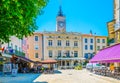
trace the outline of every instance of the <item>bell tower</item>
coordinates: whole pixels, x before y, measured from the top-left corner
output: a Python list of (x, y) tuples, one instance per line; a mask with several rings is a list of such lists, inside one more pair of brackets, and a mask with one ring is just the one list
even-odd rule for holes
[(57, 14), (56, 21), (56, 31), (59, 32), (66, 32), (66, 20), (64, 15), (63, 14), (61, 6), (59, 8), (58, 16)]

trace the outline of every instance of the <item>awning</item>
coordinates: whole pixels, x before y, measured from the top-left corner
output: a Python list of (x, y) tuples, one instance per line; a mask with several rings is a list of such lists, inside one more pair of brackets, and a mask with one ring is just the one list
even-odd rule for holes
[(52, 64), (57, 63), (57, 61), (52, 59), (47, 60), (41, 61), (42, 64)]
[(15, 56), (14, 54), (14, 57), (18, 58), (20, 61), (20, 59), (27, 62), (31, 62), (33, 63), (35, 62), (25, 57), (19, 56)]
[(11, 58), (12, 56), (10, 54), (2, 53), (1, 52), (3, 58), (4, 57)]
[(34, 61), (34, 64), (39, 65), (37, 66), (42, 66), (42, 63), (39, 61)]
[(92, 63), (100, 62), (101, 63), (107, 63), (120, 62), (120, 43), (118, 44), (116, 44), (101, 50), (101, 51), (96, 54), (90, 61)]

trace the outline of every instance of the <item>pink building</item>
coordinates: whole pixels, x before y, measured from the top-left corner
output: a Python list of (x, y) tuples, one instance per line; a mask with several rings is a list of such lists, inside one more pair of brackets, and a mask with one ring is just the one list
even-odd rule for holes
[(33, 35), (23, 39), (22, 44), (22, 48), (27, 58), (28, 58), (34, 61), (41, 61), (43, 53), (42, 55), (42, 34), (38, 32), (35, 32)]

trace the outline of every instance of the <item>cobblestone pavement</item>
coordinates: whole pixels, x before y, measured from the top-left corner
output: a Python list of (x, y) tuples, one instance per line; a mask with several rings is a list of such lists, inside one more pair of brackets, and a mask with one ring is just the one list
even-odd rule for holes
[(35, 78), (34, 82), (41, 83), (120, 83), (120, 80), (118, 80), (113, 78), (97, 75), (96, 75), (92, 73), (91, 73), (88, 71), (84, 69), (85, 70), (61, 70), (60, 69), (61, 73), (53, 74), (43, 74), (36, 79)]
[(17, 76), (16, 77), (12, 77), (11, 75), (0, 76), (0, 83), (33, 83), (33, 79), (34, 80), (39, 76), (41, 75), (39, 74), (32, 74), (28, 73), (30, 74), (17, 74)]

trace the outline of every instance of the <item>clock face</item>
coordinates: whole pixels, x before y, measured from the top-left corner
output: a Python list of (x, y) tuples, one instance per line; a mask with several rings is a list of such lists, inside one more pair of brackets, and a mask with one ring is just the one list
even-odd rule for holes
[(64, 26), (64, 22), (59, 22), (59, 26), (62, 27)]
[(57, 24), (57, 30), (61, 32), (65, 32), (65, 21), (58, 21)]

